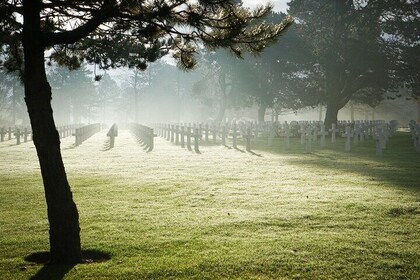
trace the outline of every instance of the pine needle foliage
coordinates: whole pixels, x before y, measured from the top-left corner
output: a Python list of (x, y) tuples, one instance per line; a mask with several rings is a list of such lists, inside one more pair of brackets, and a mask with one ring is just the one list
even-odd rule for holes
[[(181, 0), (136, 0), (66, 1), (51, 0), (40, 1), (39, 8), (42, 29), (39, 35), (49, 55), (48, 59), (73, 69), (79, 67), (83, 61), (96, 64), (105, 69), (125, 66), (145, 69), (148, 64), (169, 53), (176, 59), (180, 67), (186, 69), (193, 68), (197, 62), (194, 56), (198, 48), (203, 46), (211, 49), (226, 48), (239, 57), (245, 52), (258, 54), (278, 37), (292, 22), (290, 16), (280, 23), (268, 24), (263, 20), (272, 10), (272, 5), (262, 6), (252, 10), (242, 6), (241, 2), (229, 0), (203, 0), (199, 1)], [(23, 1), (10, 0), (0, 3), (0, 43), (3, 60), (1, 65), (12, 71), (22, 71), (23, 57), (21, 52)]]

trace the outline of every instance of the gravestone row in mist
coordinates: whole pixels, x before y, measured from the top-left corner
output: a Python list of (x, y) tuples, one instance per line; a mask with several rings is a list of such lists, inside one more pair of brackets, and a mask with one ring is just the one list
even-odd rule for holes
[[(371, 139), (375, 140), (376, 155), (381, 156), (386, 148), (389, 140), (398, 128), (398, 124), (395, 120), (388, 123), (384, 121), (358, 121), (354, 122), (342, 121), (332, 125), (331, 128), (326, 128), (322, 122), (293, 121), (289, 123), (269, 122), (261, 123), (240, 121), (240, 122), (233, 121), (219, 125), (211, 124), (155, 124), (154, 126), (159, 136), (183, 148), (200, 153), (200, 145), (216, 145), (220, 144), (228, 147), (227, 142), (235, 149), (239, 149), (238, 144), (244, 145), (246, 151), (251, 152), (251, 147), (258, 143), (260, 147), (262, 142), (267, 143), (262, 146), (272, 147), (274, 140), (281, 141), (284, 149), (289, 151), (291, 144), (290, 138), (299, 138), (302, 149), (307, 153), (311, 153), (314, 147), (324, 148), (328, 145), (336, 146), (337, 138), (344, 139), (344, 151), (349, 152), (361, 142)], [(101, 131), (101, 124), (97, 123), (83, 126), (79, 125), (70, 125), (57, 127), (60, 138), (75, 136), (75, 146), (78, 146), (97, 132)], [(28, 127), (0, 127), (0, 142), (15, 140), (17, 145), (32, 140), (31, 131)], [(130, 124), (129, 129), (149, 152), (154, 149), (154, 130), (150, 127), (138, 124)], [(416, 152), (420, 154), (420, 125), (411, 120), (409, 127)], [(114, 140), (119, 132), (115, 123), (106, 135), (110, 138), (110, 148), (114, 147)]]
[[(181, 124), (177, 125), (167, 124), (155, 124), (159, 136), (175, 144), (192, 151), (192, 142), (194, 145), (194, 150), (196, 153), (200, 153), (199, 145), (201, 140), (203, 143), (217, 144), (218, 137), (221, 138), (221, 144), (226, 146), (226, 140), (229, 136), (227, 126), (219, 126), (204, 124)], [(231, 128), (229, 128), (229, 132), (232, 137), (232, 144), (233, 148), (238, 149), (237, 144), (237, 140), (240, 136), (246, 143), (246, 150), (251, 153), (251, 139), (254, 137), (251, 132), (251, 128), (246, 128), (241, 131), (237, 126), (235, 122)]]
[(16, 141), (16, 145), (20, 145), (22, 141), (25, 143), (32, 139), (31, 135), (32, 135), (31, 129), (27, 127), (10, 127), (6, 128), (1, 126), (0, 131), (0, 142), (2, 142), (14, 140)]
[(389, 139), (396, 131), (398, 127), (398, 121), (385, 122), (381, 120), (379, 121), (359, 121), (353, 122), (345, 121), (341, 121), (327, 129), (322, 122), (294, 122), (282, 124), (278, 122), (268, 122), (260, 124), (252, 122), (237, 122), (223, 123), (219, 126), (206, 124), (155, 124), (158, 135), (177, 145), (184, 147), (191, 151), (191, 139), (193, 139), (194, 149), (198, 154), (200, 144), (219, 144), (226, 145), (227, 138), (231, 143), (233, 148), (238, 149), (238, 140), (245, 145), (246, 151), (251, 152), (251, 144), (267, 136), (267, 146), (271, 147), (275, 138), (279, 139), (283, 139), (283, 145), (286, 150), (290, 148), (290, 138), (300, 137), (300, 143), (306, 153), (310, 153), (315, 145), (322, 148), (326, 147), (328, 142), (335, 146), (338, 138), (344, 138), (344, 151), (349, 152), (360, 143), (371, 138), (375, 141), (376, 147), (376, 155), (381, 156)]
[(152, 151), (154, 147), (154, 138), (155, 136), (153, 128), (139, 124), (135, 123), (131, 123), (129, 126), (130, 131), (136, 136), (138, 141), (143, 145), (148, 152)]
[(59, 126), (58, 125), (57, 130), (59, 134), (60, 138), (65, 138), (74, 134), (76, 129), (82, 126), (81, 124), (75, 124), (71, 125), (67, 125)]
[[(12, 127), (11, 126), (7, 128), (5, 127), (0, 127), (0, 142), (10, 141), (14, 140), (16, 143), (16, 145), (20, 145), (23, 141), (23, 143), (27, 143), (28, 141), (32, 141), (32, 131), (30, 127), (18, 127), (20, 126)], [(71, 136), (76, 126), (74, 125), (69, 125), (65, 126), (61, 126), (57, 127), (57, 130), (60, 138), (64, 138), (68, 136)]]
[(83, 126), (76, 128), (74, 133), (73, 136), (75, 136), (75, 145), (76, 147), (80, 145), (85, 141), (98, 132), (101, 131), (101, 124), (97, 123), (93, 124), (91, 124)]

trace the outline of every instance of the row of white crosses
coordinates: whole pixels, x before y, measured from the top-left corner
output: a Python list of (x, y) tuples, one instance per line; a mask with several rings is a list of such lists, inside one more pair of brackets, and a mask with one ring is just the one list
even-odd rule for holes
[(376, 154), (377, 156), (381, 156), (383, 152), (384, 149), (386, 149), (386, 145), (388, 141), (390, 134), (389, 128), (387, 124), (383, 123), (384, 124), (378, 124), (376, 125), (375, 134), (376, 146)]
[(99, 123), (94, 123), (96, 124), (91, 124), (83, 126), (76, 128), (74, 133), (73, 136), (75, 136), (75, 145), (76, 147), (80, 145), (85, 141), (95, 134), (101, 131), (102, 127), (103, 126)]
[[(318, 142), (320, 147), (325, 147), (327, 143), (326, 137), (330, 136), (330, 140), (333, 145), (336, 142), (338, 137), (345, 137), (345, 151), (350, 152), (352, 147), (372, 136), (377, 144), (377, 155), (381, 155), (386, 146), (388, 139), (396, 130), (398, 126), (398, 122), (391, 122), (388, 124), (383, 121), (359, 121), (353, 122), (345, 121), (341, 121), (336, 124), (332, 124), (331, 128), (326, 128), (322, 122), (294, 122), (281, 124), (278, 122), (268, 122), (260, 124), (255, 122), (234, 121), (220, 124), (220, 126), (204, 124), (166, 125), (157, 126), (166, 128), (161, 130), (162, 136), (179, 145), (178, 135), (181, 135), (181, 147), (183, 147), (183, 135), (192, 136), (196, 145), (196, 150), (198, 150), (198, 140), (210, 141), (208, 136), (212, 134), (213, 142), (217, 142), (216, 138), (220, 137), (222, 145), (226, 145), (227, 138), (231, 136), (233, 148), (237, 149), (238, 139), (241, 138), (245, 141), (246, 151), (251, 151), (251, 142), (259, 136), (265, 133), (268, 137), (267, 142), (267, 146), (272, 146), (274, 138), (277, 136), (284, 138), (284, 145), (285, 149), (289, 149), (290, 143), (290, 137), (296, 136), (300, 136), (301, 144), (305, 147), (305, 151), (309, 153), (312, 152), (313, 144)], [(184, 126), (186, 130), (182, 131)]]
[[(194, 143), (194, 150), (196, 153), (200, 153), (199, 146), (199, 141), (202, 137), (203, 130), (202, 129), (202, 125), (187, 123), (189, 124), (155, 124), (154, 126), (158, 133), (158, 135), (176, 145), (180, 145), (182, 149), (186, 147), (190, 151), (192, 151), (192, 138)], [(206, 127), (206, 137), (208, 141), (208, 127)]]
[[(134, 134), (144, 147), (146, 147), (143, 149), (148, 151), (146, 152), (150, 152), (153, 150), (154, 146), (154, 139), (157, 135), (154, 133), (154, 129), (148, 126), (143, 125), (136, 123), (131, 123), (129, 126), (130, 131)], [(111, 139), (117, 136), (118, 136), (118, 128), (115, 123), (111, 128), (107, 135), (111, 137), (110, 141), (114, 141)], [(109, 146), (113, 146), (112, 144)]]
[(356, 122), (354, 123), (349, 123), (345, 124), (345, 132), (343, 135), (345, 138), (345, 150), (346, 152), (350, 152), (352, 146), (351, 141), (353, 138), (353, 146), (357, 145), (359, 142), (363, 142), (366, 139), (371, 135), (372, 135), (372, 123), (364, 122)]
[(250, 152), (251, 150), (251, 140), (257, 137), (254, 136), (261, 133), (262, 126), (252, 122), (239, 122), (233, 121), (230, 123), (223, 123), (219, 125), (214, 124), (210, 125), (206, 123), (202, 124), (191, 123), (187, 124), (153, 124), (160, 136), (177, 145), (180, 144), (183, 149), (184, 147), (184, 135), (187, 139), (187, 148), (191, 151), (189, 139), (194, 137), (194, 150), (198, 153), (200, 153), (199, 148), (199, 140), (210, 142), (210, 135), (212, 138), (212, 142), (217, 145), (217, 138), (221, 138), (221, 144), (226, 146), (226, 141), (229, 136), (232, 138), (232, 144), (233, 148), (237, 149), (237, 143), (240, 136), (245, 142), (246, 150)]
[[(32, 131), (30, 127), (16, 127), (14, 128), (10, 127), (6, 128), (1, 126), (0, 131), (0, 142), (8, 141), (14, 139), (15, 139), (17, 145), (21, 144), (22, 136), (23, 138), (23, 142), (25, 143), (31, 140), (32, 140)], [(67, 125), (63, 126), (59, 126), (56, 128), (60, 138), (62, 138), (70, 136), (74, 133), (75, 128), (80, 127), (80, 125)]]
[(420, 124), (417, 124), (413, 119), (409, 124), (410, 131), (414, 145), (415, 148), (417, 153), (420, 153)]
[(7, 140), (11, 140), (12, 138), (12, 137), (14, 130), (13, 131), (12, 127), (8, 127), (8, 129), (3, 127), (1, 127), (0, 130), (0, 142), (4, 142), (6, 137), (4, 136), (8, 135)]
[(337, 125), (333, 123), (331, 128), (328, 130), (322, 122), (291, 122), (289, 125), (286, 121), (284, 124), (276, 123), (269, 123), (266, 131), (268, 135), (268, 146), (272, 146), (274, 138), (276, 134), (284, 138), (284, 144), (286, 149), (289, 148), (291, 136), (300, 136), (300, 142), (305, 147), (305, 151), (309, 153), (312, 151), (312, 144), (317, 143), (319, 138), (320, 147), (326, 147), (326, 139), (331, 133), (331, 143), (336, 143), (337, 137), (341, 136), (345, 138), (345, 151), (350, 152), (352, 146), (356, 145), (372, 136), (377, 140), (377, 154), (382, 155), (382, 150), (386, 148), (386, 143), (390, 135), (398, 128), (398, 122), (392, 122), (386, 125), (385, 121), (358, 121), (354, 122), (340, 121)]
[[(310, 124), (302, 123), (301, 122), (299, 131), (301, 134), (301, 143), (305, 148), (305, 152), (308, 153), (312, 152), (312, 142), (317, 143), (318, 141), (318, 136), (320, 136), (320, 146), (325, 148), (326, 144), (326, 138), (329, 134), (328, 130), (326, 130), (325, 125), (322, 123), (314, 123)], [(332, 127), (334, 137), (332, 137), (332, 141), (336, 142), (335, 141), (335, 133), (338, 131), (335, 131), (334, 127)]]
[[(260, 132), (260, 126), (258, 123), (250, 122), (239, 122), (238, 124), (239, 132), (245, 142), (246, 150), (247, 152), (251, 152), (251, 142), (252, 140), (257, 138)], [(236, 128), (235, 130), (236, 125), (236, 121), (234, 121), (233, 124), (233, 128), (232, 132), (235, 136), (233, 137), (235, 141), (233, 142), (233, 146), (236, 150), (237, 149), (236, 136)]]
[(59, 134), (60, 139), (61, 138), (65, 138), (69, 136), (71, 136), (75, 133), (75, 129), (80, 127), (83, 125), (79, 124), (74, 124), (72, 125), (65, 125), (57, 126), (56, 128)]
[[(320, 138), (321, 146), (325, 147), (325, 137), (329, 133), (325, 130), (325, 126), (321, 124), (320, 130), (318, 130), (318, 123), (304, 122), (298, 123), (294, 122), (289, 125), (286, 121), (283, 125), (279, 123), (269, 123), (267, 127), (266, 131), (268, 135), (268, 146), (272, 146), (274, 137), (278, 135), (284, 138), (284, 145), (285, 149), (288, 149), (290, 145), (290, 137), (295, 136), (296, 133), (300, 134), (300, 138), (301, 144), (305, 146), (305, 150), (309, 153), (312, 149), (312, 142), (318, 142), (318, 135)], [(293, 131), (296, 126), (300, 128), (295, 132)]]
[[(320, 146), (325, 148), (326, 144), (326, 136), (328, 136), (330, 131), (332, 134), (332, 142), (336, 142), (336, 134), (339, 131), (334, 124), (331, 130), (327, 130), (323, 124), (318, 122), (293, 122), (289, 125), (286, 121), (283, 125), (270, 123), (269, 125), (268, 138), (268, 146), (272, 146), (274, 138), (276, 134), (276, 128), (277, 130), (277, 135), (284, 137), (284, 146), (287, 150), (290, 145), (290, 137), (295, 136), (296, 134), (300, 135), (300, 140), (301, 144), (305, 146), (305, 152), (312, 152), (312, 143), (318, 142), (318, 137), (319, 135)], [(298, 130), (294, 132), (296, 126), (298, 126)]]
[(354, 146), (368, 138), (371, 135), (376, 142), (376, 155), (381, 156), (392, 133), (395, 132), (398, 125), (397, 123), (393, 123), (393, 125), (388, 124), (384, 121), (371, 121), (369, 122), (356, 122), (350, 125), (349, 124), (345, 126), (345, 133), (342, 135), (346, 138), (345, 141), (345, 151), (350, 153), (351, 149), (351, 139), (353, 139), (353, 144)]
[(8, 127), (8, 129), (2, 127), (1, 129), (0, 127), (0, 142), (5, 142), (3, 141), (9, 140), (15, 139), (16, 140), (16, 144), (19, 145), (21, 144), (21, 138), (22, 136), (25, 143), (33, 139), (28, 137), (32, 134), (31, 129), (28, 127), (19, 127), (11, 128), (13, 127)]

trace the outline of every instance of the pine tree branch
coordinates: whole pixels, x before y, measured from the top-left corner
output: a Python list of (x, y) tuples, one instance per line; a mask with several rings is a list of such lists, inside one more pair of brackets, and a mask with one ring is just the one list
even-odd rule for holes
[(73, 30), (56, 33), (49, 33), (45, 34), (44, 41), (45, 47), (47, 47), (59, 44), (73, 44), (78, 41), (85, 37), (97, 29), (100, 25), (104, 23), (113, 17), (116, 13), (118, 9), (112, 2), (110, 4), (108, 1), (108, 4), (104, 4), (101, 9), (94, 13), (91, 19), (90, 19), (84, 24), (78, 27)]

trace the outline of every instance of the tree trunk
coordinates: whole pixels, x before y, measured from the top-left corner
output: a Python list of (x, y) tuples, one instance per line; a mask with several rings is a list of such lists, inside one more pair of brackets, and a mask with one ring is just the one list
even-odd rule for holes
[[(227, 106), (227, 95), (226, 91), (227, 91), (226, 77), (226, 73), (222, 71), (219, 77), (219, 84), (221, 89), (221, 93), (220, 100), (219, 109), (215, 120), (217, 124), (219, 124), (223, 121), (225, 114)], [(231, 91), (233, 91), (233, 85), (231, 88)]]
[(420, 124), (420, 97), (418, 98), (417, 99), (417, 123)]
[(342, 108), (335, 102), (328, 102), (327, 105), (325, 119), (324, 123), (326, 128), (330, 128), (332, 125), (333, 124), (337, 124), (338, 120), (338, 111)]
[(133, 84), (134, 92), (134, 122), (137, 123), (138, 123), (138, 93), (137, 86), (138, 72), (136, 68), (134, 71), (135, 76), (134, 77), (134, 86)]
[(262, 104), (261, 104), (258, 109), (258, 122), (260, 123), (264, 123), (265, 121), (265, 115), (267, 107), (266, 105)]
[(226, 109), (226, 105), (225, 96), (222, 96), (222, 98), (220, 102), (220, 105), (217, 116), (216, 115), (216, 120), (215, 120), (217, 124), (220, 124), (223, 120), (225, 115)]
[(59, 136), (55, 126), (51, 104), (51, 88), (46, 77), (44, 61), (44, 49), (40, 27), (40, 16), (41, 0), (24, 0), (23, 9), (24, 22), (23, 31), (23, 37), (25, 69), (25, 97), (33, 133), (33, 140), (38, 156), (43, 180), (46, 199), (49, 224), (50, 256), (50, 262), (55, 264), (74, 263), (81, 262), (80, 230), (77, 211), (67, 179), (61, 154)]
[(350, 105), (350, 116), (351, 114), (350, 118), (351, 122), (354, 122), (355, 118), (354, 117), (354, 105), (352, 102)]
[(321, 104), (319, 104), (319, 122), (323, 121), (322, 120), (323, 112), (323, 105)]
[(13, 120), (12, 121), (13, 125), (16, 125), (16, 114), (17, 116), (16, 112), (17, 108), (15, 107), (17, 107), (16, 100), (16, 93), (17, 95), (16, 90), (17, 92), (16, 88), (16, 84), (14, 84), (13, 87), (12, 105), (13, 108), (12, 109), (12, 116)]

